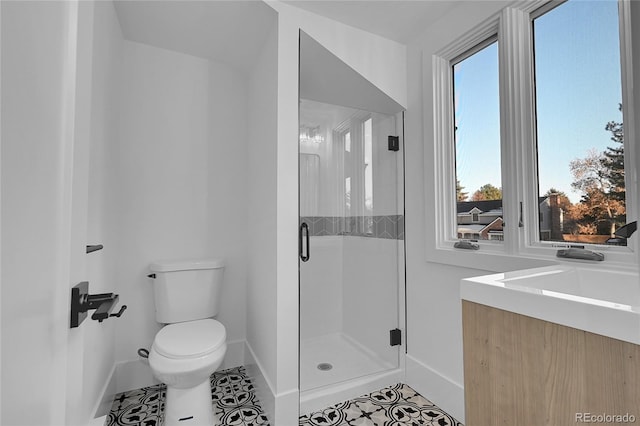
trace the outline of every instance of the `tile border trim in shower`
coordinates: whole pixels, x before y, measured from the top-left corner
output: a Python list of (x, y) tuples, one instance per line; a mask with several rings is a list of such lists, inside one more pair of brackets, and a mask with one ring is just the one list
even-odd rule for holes
[(300, 223), (305, 222), (309, 227), (309, 236), (349, 236), (404, 240), (404, 215), (381, 215), (379, 216), (355, 216), (345, 217), (323, 216), (308, 216), (300, 217)]

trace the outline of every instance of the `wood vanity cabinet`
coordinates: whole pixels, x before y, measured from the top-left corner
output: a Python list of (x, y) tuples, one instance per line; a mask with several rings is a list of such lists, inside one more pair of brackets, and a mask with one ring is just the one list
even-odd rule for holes
[(640, 346), (595, 334), (463, 300), (462, 304), (463, 322), (465, 408), (466, 426), (482, 426), (517, 425), (528, 426), (547, 425), (551, 426), (580, 425), (589, 416), (627, 416), (627, 421), (620, 417), (609, 417), (607, 421), (591, 424), (624, 424), (633, 416), (636, 424), (640, 424)]

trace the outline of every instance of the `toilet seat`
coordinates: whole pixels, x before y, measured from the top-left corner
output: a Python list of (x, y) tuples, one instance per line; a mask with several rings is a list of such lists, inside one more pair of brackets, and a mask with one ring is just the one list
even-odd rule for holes
[(225, 343), (226, 339), (226, 331), (224, 325), (217, 321), (212, 319), (204, 319), (202, 320), (190, 321), (168, 325), (162, 328), (157, 334), (154, 341), (153, 346), (159, 354), (168, 358), (177, 359), (194, 358), (203, 356), (211, 353), (222, 347)]

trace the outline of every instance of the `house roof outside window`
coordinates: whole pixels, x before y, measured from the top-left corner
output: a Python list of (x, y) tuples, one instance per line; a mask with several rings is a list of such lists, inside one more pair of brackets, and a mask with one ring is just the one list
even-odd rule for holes
[[(457, 202), (457, 233), (460, 239), (465, 235), (471, 235), (476, 234), (484, 239), (488, 238), (488, 234), (502, 234), (503, 220), (502, 200), (487, 200), (483, 201), (467, 201)], [(550, 222), (551, 214), (558, 216), (560, 234), (562, 227), (562, 213), (561, 209), (552, 207), (549, 202), (549, 196), (538, 198), (540, 217), (540, 232), (548, 234), (552, 233)]]

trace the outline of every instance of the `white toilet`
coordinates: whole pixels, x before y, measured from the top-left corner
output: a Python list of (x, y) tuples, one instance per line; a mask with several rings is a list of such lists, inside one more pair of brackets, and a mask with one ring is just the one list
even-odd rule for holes
[(156, 321), (165, 325), (156, 335), (149, 354), (149, 363), (155, 377), (167, 385), (164, 422), (165, 426), (184, 425), (216, 425), (218, 421), (213, 410), (210, 382), (210, 376), (222, 363), (226, 350), (226, 331), (224, 325), (212, 318), (218, 314), (220, 289), (222, 285), (224, 266), (224, 261), (217, 259), (157, 262), (150, 264), (151, 277), (155, 277), (153, 285), (156, 313)]

